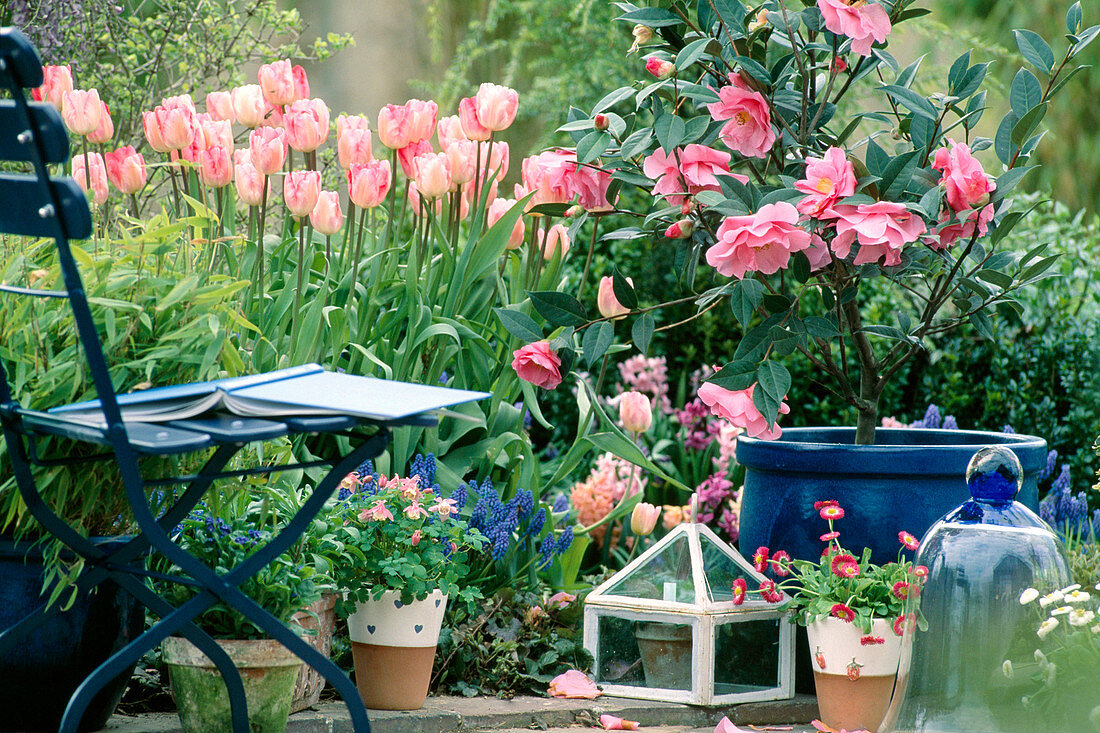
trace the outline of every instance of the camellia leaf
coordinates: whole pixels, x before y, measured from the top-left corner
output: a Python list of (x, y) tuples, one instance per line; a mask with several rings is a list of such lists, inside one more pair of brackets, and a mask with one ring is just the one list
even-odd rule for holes
[(541, 330), (533, 319), (525, 313), (505, 308), (495, 308), (494, 311), (508, 332), (525, 343), (530, 343), (542, 340), (543, 336)]
[(729, 362), (713, 375), (705, 380), (727, 390), (738, 391), (748, 389), (756, 380), (757, 363), (753, 361), (742, 360)]
[(594, 160), (604, 153), (610, 146), (612, 139), (609, 133), (602, 130), (594, 130), (582, 138), (577, 144), (576, 152), (578, 164), (583, 164), (588, 163)]
[(1033, 31), (1017, 29), (1013, 31), (1019, 50), (1026, 60), (1047, 75), (1051, 73), (1055, 60), (1051, 48), (1041, 36)]
[(582, 339), (582, 348), (584, 359), (590, 366), (606, 353), (614, 340), (614, 327), (609, 321), (600, 321), (585, 329)]
[(730, 294), (730, 304), (734, 316), (743, 327), (747, 326), (757, 307), (761, 304), (765, 288), (762, 283), (752, 278), (746, 278), (733, 285)]
[(786, 368), (777, 362), (768, 360), (762, 363), (757, 371), (757, 386), (753, 394), (753, 402), (767, 421), (770, 426), (774, 425), (777, 419), (782, 401), (789, 390), (792, 382), (790, 374)]
[(587, 322), (587, 316), (583, 305), (575, 298), (567, 294), (556, 291), (547, 291), (535, 292), (527, 291), (533, 306), (537, 312), (551, 324), (557, 326), (580, 326)]
[(1017, 117), (1022, 119), (1029, 111), (1041, 103), (1042, 99), (1042, 89), (1040, 83), (1033, 73), (1026, 69), (1020, 69), (1014, 77), (1010, 90), (1010, 106), (1012, 111)]
[(683, 141), (686, 135), (686, 125), (683, 119), (677, 115), (666, 113), (656, 119), (653, 126), (654, 133), (659, 143), (667, 154), (671, 154), (674, 148), (678, 147)]
[(628, 159), (646, 151), (653, 139), (653, 133), (652, 128), (646, 127), (636, 131), (626, 138), (622, 143), (620, 150), (620, 157), (624, 159)]
[(625, 307), (632, 310), (638, 307), (638, 300), (636, 292), (632, 284), (615, 269), (612, 276), (613, 293), (620, 304)]
[(632, 340), (639, 351), (644, 355), (648, 350), (655, 328), (655, 322), (652, 316), (648, 313), (644, 313), (636, 319), (632, 327)]

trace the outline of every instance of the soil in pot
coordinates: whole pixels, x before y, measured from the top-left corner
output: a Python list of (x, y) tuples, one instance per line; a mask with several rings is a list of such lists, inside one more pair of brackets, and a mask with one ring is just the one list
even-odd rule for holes
[(690, 625), (673, 624), (654, 622), (638, 623), (635, 635), (641, 657), (646, 686), (652, 688), (691, 690), (692, 654), (692, 630)]

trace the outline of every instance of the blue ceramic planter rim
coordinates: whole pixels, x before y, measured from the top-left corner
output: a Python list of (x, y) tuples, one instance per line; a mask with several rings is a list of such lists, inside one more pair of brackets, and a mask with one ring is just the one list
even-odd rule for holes
[(1034, 472), (1045, 465), (1047, 451), (1045, 439), (1034, 436), (983, 431), (904, 428), (900, 429), (877, 429), (875, 445), (854, 445), (855, 428), (840, 427), (784, 429), (780, 440), (769, 441), (741, 436), (737, 440), (736, 460), (748, 468), (795, 473), (819, 473), (823, 470), (833, 473), (862, 474), (885, 476), (960, 476), (976, 451), (988, 445), (1006, 445), (1020, 458), (1025, 475)]

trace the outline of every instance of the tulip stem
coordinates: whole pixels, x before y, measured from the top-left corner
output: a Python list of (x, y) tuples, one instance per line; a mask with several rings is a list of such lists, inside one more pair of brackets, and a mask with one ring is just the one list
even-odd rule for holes
[(580, 302), (588, 278), (598, 231), (598, 219), (593, 220), (592, 234), (590, 240), (582, 276), (578, 288), (576, 299)]
[(352, 267), (352, 276), (346, 303), (346, 307), (350, 306), (351, 301), (357, 292), (358, 277), (362, 246), (364, 230), (365, 217), (361, 214), (360, 216)]
[(297, 274), (297, 286), (295, 292), (295, 304), (294, 311), (292, 315), (292, 332), (291, 347), (292, 351), (296, 348), (299, 324), (302, 293), (304, 285), (305, 233), (305, 220), (304, 217), (299, 220), (299, 234), (298, 251)]
[(264, 173), (258, 228), (255, 239), (256, 243), (256, 264), (257, 302), (257, 325), (260, 326), (262, 336), (262, 316), (264, 292), (263, 273), (264, 247), (264, 235), (266, 215), (266, 204), (268, 195), (269, 181), (268, 175)]

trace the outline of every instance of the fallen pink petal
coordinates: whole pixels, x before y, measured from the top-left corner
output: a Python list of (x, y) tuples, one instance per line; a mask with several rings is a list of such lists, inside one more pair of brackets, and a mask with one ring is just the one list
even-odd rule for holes
[(553, 697), (572, 699), (594, 699), (602, 694), (593, 681), (582, 672), (575, 670), (570, 670), (555, 677), (550, 683), (548, 691), (549, 695)]
[(635, 721), (626, 720), (607, 714), (600, 715), (599, 721), (605, 730), (637, 730), (640, 726), (639, 722)]
[(745, 729), (739, 727), (732, 723), (729, 718), (724, 716), (719, 722), (715, 728), (713, 733), (751, 733)]

